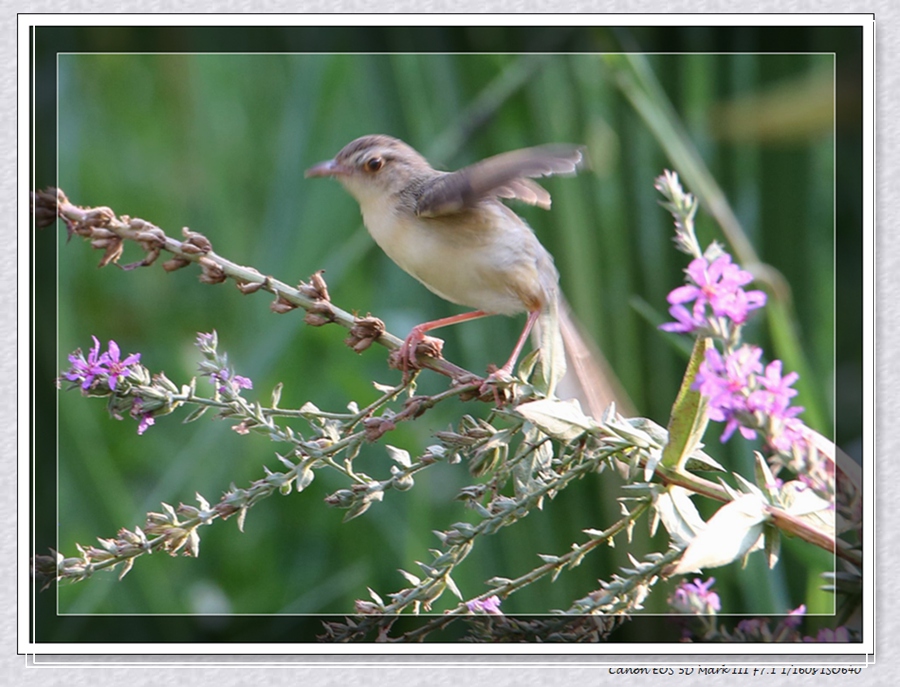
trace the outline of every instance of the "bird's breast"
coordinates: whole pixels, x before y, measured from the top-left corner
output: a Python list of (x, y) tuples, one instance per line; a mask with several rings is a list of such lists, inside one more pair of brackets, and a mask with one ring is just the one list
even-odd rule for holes
[(541, 307), (558, 280), (551, 258), (525, 223), (501, 203), (487, 203), (467, 212), (439, 218), (421, 218), (389, 197), (362, 204), (363, 221), (375, 241), (394, 262), (436, 294), (449, 301), (489, 312), (512, 314)]

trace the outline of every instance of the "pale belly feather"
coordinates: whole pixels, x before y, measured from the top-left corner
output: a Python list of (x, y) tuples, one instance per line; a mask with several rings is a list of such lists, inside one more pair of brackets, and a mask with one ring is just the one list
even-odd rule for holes
[(539, 262), (548, 260), (554, 283), (556, 274), (550, 257), (529, 228), (517, 216), (499, 204), (489, 205), (469, 221), (461, 223), (456, 215), (451, 222), (440, 218), (427, 220), (398, 214), (388, 203), (379, 203), (363, 212), (364, 222), (376, 242), (393, 261), (439, 296), (452, 302), (493, 313), (512, 314), (528, 310), (545, 301), (548, 275), (539, 276)]

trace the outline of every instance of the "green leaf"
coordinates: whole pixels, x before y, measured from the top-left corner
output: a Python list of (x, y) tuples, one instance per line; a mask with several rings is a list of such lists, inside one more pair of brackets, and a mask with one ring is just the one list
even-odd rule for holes
[(283, 389), (283, 383), (279, 382), (274, 387), (272, 393), (272, 408), (274, 409), (278, 408), (278, 405), (280, 401)]
[(519, 405), (515, 411), (524, 417), (550, 436), (565, 442), (570, 442), (579, 437), (586, 432), (597, 428), (597, 423), (583, 412), (577, 400), (573, 399), (562, 401), (555, 399), (544, 399)]
[(401, 575), (410, 583), (415, 586), (422, 584), (420, 578), (402, 569), (398, 569)]
[(774, 502), (778, 489), (776, 481), (764, 457), (759, 451), (754, 452), (755, 458), (755, 473), (756, 483), (759, 488), (765, 492), (770, 503)]
[(640, 417), (632, 417), (630, 418), (622, 418), (625, 422), (634, 428), (640, 430), (648, 435), (657, 446), (663, 446), (668, 439), (668, 431), (660, 425), (648, 418)]
[(379, 606), (384, 607), (384, 603), (381, 597), (373, 590), (369, 587), (367, 587), (370, 596)]
[(315, 476), (313, 470), (308, 467), (304, 467), (297, 475), (296, 484), (296, 488), (298, 492), (306, 488), (313, 480)]
[(718, 510), (705, 527), (688, 546), (679, 562), (674, 569), (673, 574), (682, 574), (725, 565), (743, 557), (760, 546), (765, 523), (767, 519), (766, 504), (759, 496), (748, 494), (739, 497)]
[(700, 443), (708, 423), (707, 400), (697, 391), (692, 389), (700, 364), (704, 361), (706, 352), (712, 344), (711, 339), (704, 337), (696, 340), (680, 389), (673, 406), (668, 427), (668, 441), (663, 450), (662, 466), (682, 470), (688, 457), (693, 453)]
[(520, 362), (517, 368), (517, 376), (521, 381), (523, 383), (528, 383), (535, 366), (539, 359), (540, 355), (540, 349), (535, 349), (527, 354)]
[(456, 584), (452, 579), (448, 573), (443, 578), (447, 586), (450, 590), (458, 599), (463, 600), (464, 597), (462, 595)]
[(726, 472), (725, 468), (702, 450), (696, 449), (687, 459), (684, 468), (690, 472), (702, 472), (706, 471), (721, 472)]
[(384, 445), (388, 453), (389, 457), (403, 467), (407, 468), (411, 467), (411, 460), (410, 455), (406, 450), (400, 449), (391, 445)]
[(764, 536), (765, 550), (768, 566), (771, 570), (777, 564), (779, 557), (781, 540), (780, 529), (768, 523), (764, 527)]
[(674, 543), (682, 547), (688, 546), (706, 527), (706, 523), (702, 519), (690, 498), (690, 492), (682, 487), (672, 486), (657, 495), (654, 501), (654, 507)]
[(195, 421), (205, 414), (209, 407), (210, 406), (199, 406), (190, 412), (183, 420), (183, 424), (187, 424)]
[(818, 495), (804, 483), (794, 480), (784, 484), (779, 495), (786, 512), (805, 521), (830, 536), (834, 536), (835, 530), (835, 512), (830, 503)]

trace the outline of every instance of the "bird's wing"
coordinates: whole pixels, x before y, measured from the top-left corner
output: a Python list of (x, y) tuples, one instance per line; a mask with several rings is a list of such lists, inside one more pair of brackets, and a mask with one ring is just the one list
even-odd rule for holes
[(514, 151), (491, 157), (452, 173), (442, 175), (426, 186), (418, 198), (416, 212), (421, 217), (436, 217), (460, 212), (487, 197), (496, 197), (519, 200), (546, 209), (550, 207), (550, 194), (539, 185), (529, 179), (557, 174), (575, 174), (584, 161), (584, 151), (582, 147), (561, 144), (542, 146)]

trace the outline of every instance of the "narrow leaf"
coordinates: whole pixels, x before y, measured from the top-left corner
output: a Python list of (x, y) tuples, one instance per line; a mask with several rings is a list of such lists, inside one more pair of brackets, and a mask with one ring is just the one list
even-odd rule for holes
[(182, 423), (187, 424), (195, 421), (205, 414), (209, 407), (210, 406), (199, 406), (193, 410), (183, 419)]
[(706, 352), (712, 344), (709, 338), (701, 337), (696, 340), (682, 383), (671, 412), (668, 428), (668, 441), (663, 450), (662, 465), (679, 470), (683, 469), (685, 462), (698, 446), (708, 424), (707, 401), (700, 393), (692, 388), (701, 363), (705, 360)]
[(765, 550), (768, 566), (772, 570), (779, 560), (781, 540), (780, 531), (777, 527), (767, 524), (764, 528), (764, 536)]
[(679, 546), (684, 547), (689, 545), (706, 526), (690, 498), (690, 492), (682, 487), (672, 486), (657, 496), (654, 502), (654, 507), (673, 541)]
[(705, 471), (722, 472), (726, 472), (725, 468), (702, 450), (696, 449), (687, 459), (685, 465), (685, 469), (691, 472), (701, 472)]
[(274, 386), (272, 393), (272, 407), (273, 409), (277, 408), (280, 401), (283, 389), (283, 383), (279, 382)]
[(399, 569), (400, 574), (411, 584), (414, 586), (417, 586), (421, 584), (420, 578), (402, 569)]
[(124, 564), (122, 570), (117, 578), (121, 581), (127, 574), (132, 568), (134, 561), (134, 557), (127, 559)]
[(447, 586), (450, 590), (458, 599), (463, 600), (464, 597), (462, 595), (456, 584), (449, 575), (445, 575), (443, 579), (446, 582)]
[(410, 455), (406, 450), (400, 449), (391, 445), (386, 445), (385, 447), (388, 453), (389, 457), (403, 467), (408, 468), (411, 466), (411, 460)]
[(765, 492), (769, 498), (770, 504), (776, 498), (778, 487), (777, 483), (763, 455), (759, 452), (755, 450), (755, 476), (757, 486)]
[(306, 488), (313, 480), (315, 476), (313, 470), (308, 467), (306, 467), (299, 472), (296, 481), (296, 488), (298, 492)]

